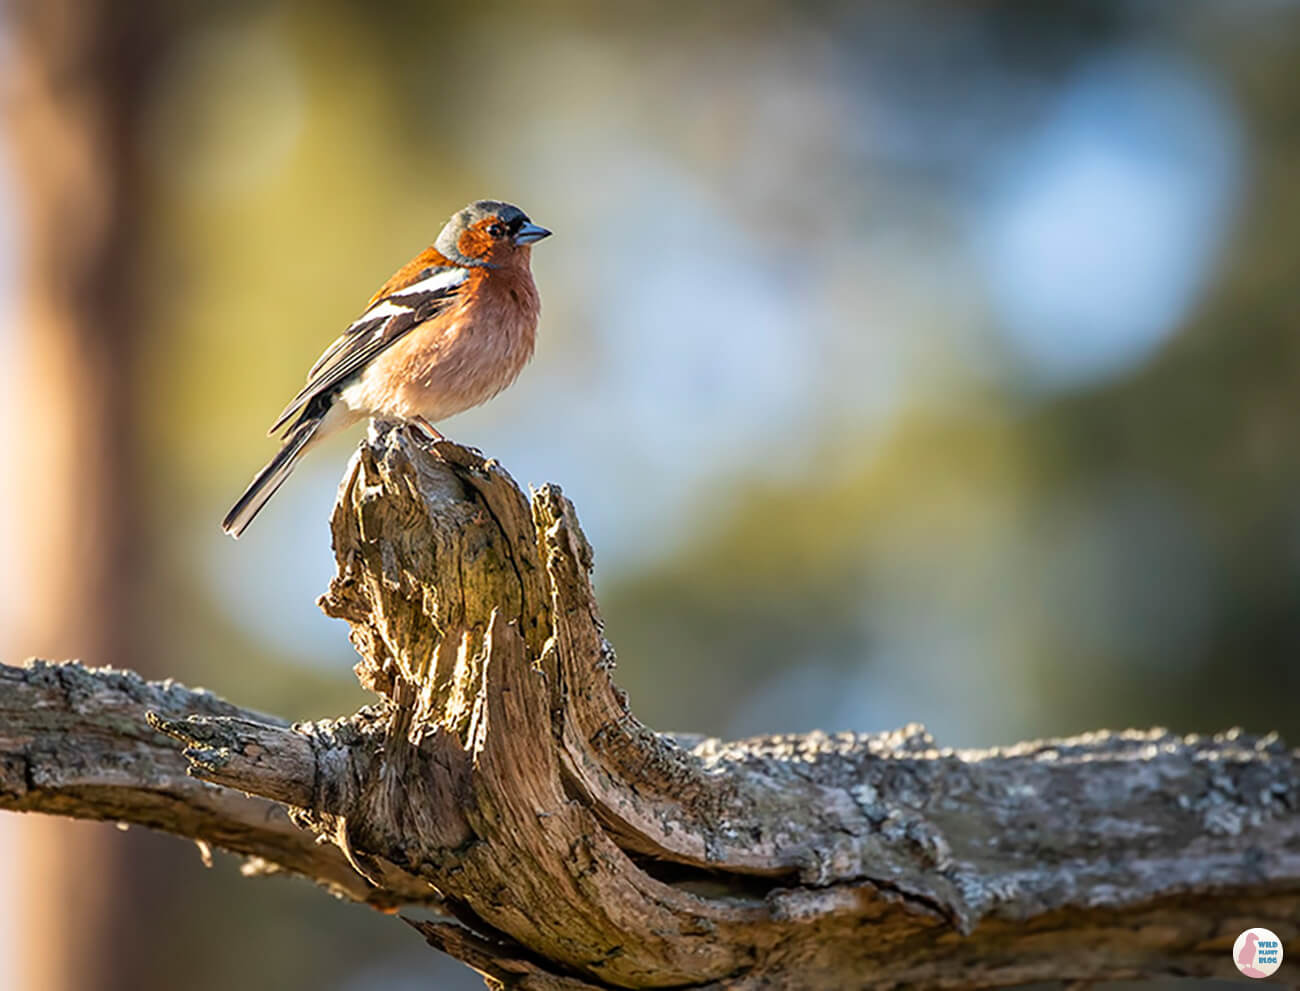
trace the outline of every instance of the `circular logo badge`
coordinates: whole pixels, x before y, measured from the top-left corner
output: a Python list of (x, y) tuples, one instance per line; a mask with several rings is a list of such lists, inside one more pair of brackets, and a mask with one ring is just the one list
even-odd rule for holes
[(1262, 928), (1252, 928), (1241, 933), (1237, 938), (1232, 949), (1233, 959), (1239, 971), (1248, 978), (1264, 978), (1273, 975), (1280, 967), (1283, 957), (1283, 948), (1280, 940), (1272, 931)]

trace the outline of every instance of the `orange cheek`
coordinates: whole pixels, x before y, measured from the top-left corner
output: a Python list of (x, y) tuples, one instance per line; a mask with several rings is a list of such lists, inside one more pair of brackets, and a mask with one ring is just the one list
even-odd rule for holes
[(487, 233), (486, 228), (488, 221), (481, 221), (463, 232), (459, 237), (457, 247), (462, 254), (469, 258), (482, 259), (487, 257), (492, 251), (495, 244), (494, 239)]

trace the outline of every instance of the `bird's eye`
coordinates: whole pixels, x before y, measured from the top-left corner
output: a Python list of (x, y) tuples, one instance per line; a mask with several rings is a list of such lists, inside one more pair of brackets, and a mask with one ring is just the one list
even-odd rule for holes
[(494, 237), (501, 237), (506, 234), (505, 227), (499, 223), (495, 223), (488, 228), (488, 233)]

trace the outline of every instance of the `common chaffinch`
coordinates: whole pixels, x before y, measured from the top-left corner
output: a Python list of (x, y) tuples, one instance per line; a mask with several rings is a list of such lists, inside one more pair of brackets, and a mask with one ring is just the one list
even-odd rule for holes
[(414, 423), (435, 438), (441, 438), (433, 423), (487, 401), (513, 382), (533, 353), (540, 300), (530, 269), (531, 245), (552, 233), (533, 223), (516, 205), (481, 199), (452, 216), (433, 244), (401, 268), (372, 297), (366, 309), (322, 355), (308, 373), (307, 383), (275, 421), (269, 433), (285, 430), (282, 448), (254, 479), (224, 519), (223, 529), (237, 538), (293, 470), (302, 455), (323, 438), (366, 417)]

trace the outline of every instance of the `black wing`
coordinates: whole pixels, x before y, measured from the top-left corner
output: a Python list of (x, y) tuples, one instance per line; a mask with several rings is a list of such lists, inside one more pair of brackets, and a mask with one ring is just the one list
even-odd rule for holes
[(278, 417), (269, 432), (273, 434), (316, 397), (331, 393), (409, 331), (447, 307), (469, 275), (468, 269), (457, 267), (424, 269), (419, 279), (378, 299), (331, 344), (309, 371), (307, 383)]

